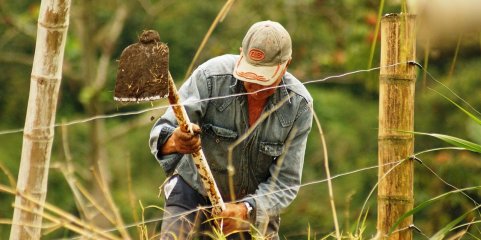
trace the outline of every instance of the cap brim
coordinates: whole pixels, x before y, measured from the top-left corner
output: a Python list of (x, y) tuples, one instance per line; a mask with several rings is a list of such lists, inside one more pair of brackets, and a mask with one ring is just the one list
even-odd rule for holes
[(242, 81), (254, 83), (265, 86), (269, 86), (276, 82), (284, 71), (283, 71), (289, 61), (276, 65), (272, 66), (254, 66), (247, 62), (243, 54), (241, 54), (239, 59), (237, 62), (233, 73), (234, 77)]

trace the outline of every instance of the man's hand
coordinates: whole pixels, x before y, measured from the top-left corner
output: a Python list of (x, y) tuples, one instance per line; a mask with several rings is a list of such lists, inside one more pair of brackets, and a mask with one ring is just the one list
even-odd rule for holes
[(239, 231), (248, 231), (250, 228), (250, 224), (248, 220), (248, 212), (247, 208), (244, 203), (226, 203), (226, 208), (218, 217), (222, 218), (222, 229), (223, 233), (227, 235), (234, 232)]
[(182, 131), (179, 127), (176, 128), (171, 136), (163, 146), (161, 150), (162, 154), (180, 153), (183, 154), (190, 154), (201, 149), (201, 145), (200, 134), (201, 130), (199, 126), (191, 123), (192, 128), (194, 135), (190, 132), (186, 132)]

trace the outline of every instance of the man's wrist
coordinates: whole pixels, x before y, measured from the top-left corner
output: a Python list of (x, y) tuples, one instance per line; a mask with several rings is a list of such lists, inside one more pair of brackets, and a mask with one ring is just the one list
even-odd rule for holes
[(171, 148), (176, 146), (172, 142), (172, 137), (175, 130), (175, 127), (167, 126), (165, 126), (161, 128), (159, 135), (157, 144), (157, 148), (159, 153), (159, 155), (166, 155), (170, 154), (175, 153), (175, 148)]

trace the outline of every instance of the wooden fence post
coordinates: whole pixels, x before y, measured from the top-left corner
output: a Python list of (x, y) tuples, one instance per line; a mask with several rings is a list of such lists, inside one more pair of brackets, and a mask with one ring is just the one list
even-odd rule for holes
[(409, 159), (414, 150), (414, 137), (412, 133), (414, 122), (414, 101), (416, 70), (414, 65), (407, 62), (415, 60), (415, 16), (408, 14), (388, 14), (381, 19), (381, 57), (379, 109), (378, 156), (379, 166), (378, 179), (379, 183), (378, 190), (378, 207), (377, 232), (379, 239), (394, 239), (407, 240), (412, 239), (412, 233), (409, 227), (412, 223), (412, 217), (407, 218), (388, 236), (389, 230), (400, 216), (413, 208), (413, 161)]
[[(10, 240), (17, 240), (40, 239), (41, 234), (43, 207), (47, 192), (47, 184), (49, 165), (54, 134), (54, 128), (59, 89), (61, 80), (63, 59), (70, 11), (70, 0), (42, 0), (39, 14), (36, 45), (31, 76), (31, 80), (29, 98), (24, 130), (22, 152), (17, 184), (17, 195), (15, 201), (15, 207), (10, 235)], [(29, 201), (25, 196), (36, 199), (40, 204)]]

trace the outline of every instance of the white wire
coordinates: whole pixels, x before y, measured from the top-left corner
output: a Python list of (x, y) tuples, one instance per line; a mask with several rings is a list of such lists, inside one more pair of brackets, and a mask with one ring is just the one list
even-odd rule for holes
[[(108, 114), (95, 116), (83, 119), (76, 120), (65, 123), (58, 123), (53, 126), (54, 127), (69, 126), (78, 124), (85, 123), (99, 119), (107, 119), (125, 116), (137, 115), (148, 112), (163, 109), (170, 107), (170, 105), (161, 105), (163, 106), (153, 107), (146, 109), (121, 113)], [(300, 83), (304, 85), (315, 83), (323, 82), (332, 79), (340, 78), (351, 75), (361, 73), (369, 72), (383, 68), (388, 68), (407, 63), (396, 63), (383, 67), (374, 67), (374, 68), (358, 70), (337, 75), (330, 76), (320, 79), (314, 80), (310, 80)], [(266, 88), (256, 91), (248, 93), (241, 93), (224, 96), (215, 97), (203, 99), (196, 101), (186, 101), (178, 105), (183, 105), (199, 103), (207, 101), (223, 99), (227, 98), (247, 95), (254, 94), (271, 89), (282, 87), (290, 86), (299, 85), (299, 84), (294, 84), (278, 86)], [(24, 128), (5, 130), (0, 131), (0, 136), (8, 134), (20, 133), (24, 131)], [(51, 128), (48, 126), (38, 127), (30, 129), (32, 130), (38, 130)]]

